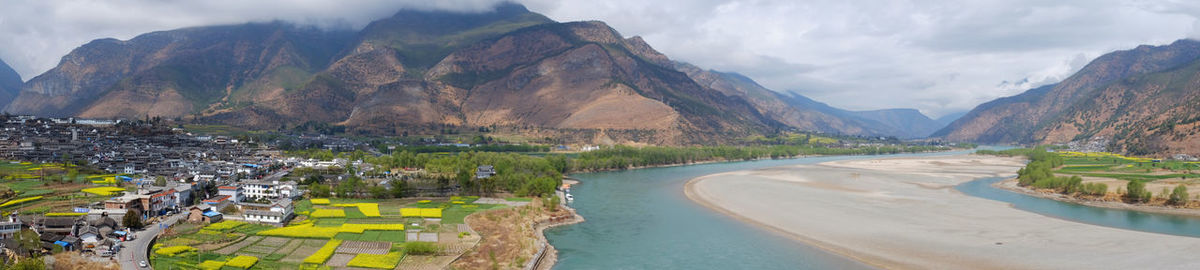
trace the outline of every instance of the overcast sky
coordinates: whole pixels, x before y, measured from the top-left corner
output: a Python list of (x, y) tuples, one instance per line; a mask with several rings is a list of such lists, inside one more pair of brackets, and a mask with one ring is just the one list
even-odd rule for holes
[[(755, 1), (681, 0), (522, 0), (527, 7), (559, 21), (603, 20), (627, 36), (639, 35), (667, 56), (707, 68), (743, 73), (771, 89), (796, 92), (845, 109), (916, 108), (933, 117), (968, 110), (980, 103), (1063, 79), (1100, 54), (1144, 44), (1159, 45), (1200, 34), (1200, 5), (1188, 0), (1144, 1), (1089, 0), (1071, 1), (1001, 0), (860, 1), (856, 0)], [(53, 67), (66, 52), (93, 39), (111, 37), (125, 40), (145, 32), (195, 26), (279, 19), (327, 27), (358, 28), (375, 19), (386, 17), (401, 8), (444, 9), (467, 12), (486, 10), (498, 0), (343, 0), (339, 1), (293, 0), (133, 0), (79, 1), (57, 0), (0, 0), (0, 57), (11, 65), (27, 80)]]

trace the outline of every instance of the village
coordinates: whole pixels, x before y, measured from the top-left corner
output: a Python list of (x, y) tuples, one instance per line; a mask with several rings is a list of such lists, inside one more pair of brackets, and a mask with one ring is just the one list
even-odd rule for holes
[[(268, 258), (258, 268), (271, 269), (313, 265), (313, 250), (295, 248), (254, 254), (259, 237), (282, 243), (317, 244), (303, 241), (311, 236), (271, 232), (301, 226), (340, 226), (353, 229), (320, 236), (345, 241), (347, 246), (363, 245), (374, 247), (376, 255), (391, 256), (389, 267), (365, 267), (389, 269), (404, 260), (418, 260), (405, 265), (435, 265), (444, 267), (481, 239), (471, 228), (462, 225), (469, 214), (488, 209), (529, 205), (532, 200), (445, 196), (460, 186), (436, 181), (416, 181), (413, 175), (429, 176), (423, 169), (403, 168), (378, 172), (372, 163), (344, 158), (310, 159), (286, 156), (270, 144), (223, 136), (195, 134), (147, 121), (106, 121), (38, 118), (27, 116), (4, 116), (0, 138), (0, 172), (0, 215), (0, 250), (17, 258), (74, 253), (94, 261), (112, 263), (126, 269), (148, 269), (161, 264), (200, 268), (201, 263), (229, 265), (244, 254)], [(327, 150), (349, 150), (361, 146), (348, 140), (320, 135), (289, 138), (287, 143), (301, 143)], [(371, 179), (372, 190), (320, 190), (318, 194), (306, 194), (321, 183), (358, 183), (364, 177)], [(400, 196), (432, 195), (439, 200), (345, 199), (344, 198), (381, 198), (375, 188)], [(422, 253), (406, 246), (409, 241), (435, 243), (439, 251)], [(337, 253), (329, 265), (354, 268), (349, 253)], [(479, 180), (497, 175), (491, 165), (481, 165), (472, 174)], [(202, 248), (182, 255), (172, 251), (198, 245)], [(404, 249), (407, 256), (393, 256)], [(442, 143), (439, 146), (466, 147)], [(181, 258), (193, 255), (197, 261)], [(333, 193), (342, 198), (328, 198)]]

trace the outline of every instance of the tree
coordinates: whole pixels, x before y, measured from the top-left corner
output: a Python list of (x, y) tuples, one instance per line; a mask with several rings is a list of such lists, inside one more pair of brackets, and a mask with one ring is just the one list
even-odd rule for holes
[(231, 204), (220, 210), (221, 213), (226, 214), (238, 213), (240, 212), (237, 206)]
[(314, 198), (329, 198), (331, 191), (329, 185), (319, 184), (314, 184), (310, 186), (311, 196)]
[(73, 182), (77, 180), (78, 178), (79, 172), (77, 169), (73, 169), (73, 167), (71, 170), (70, 168), (65, 176)]
[(318, 173), (314, 173), (314, 174), (308, 176), (304, 178), (302, 182), (303, 184), (310, 185), (322, 183), (324, 182), (324, 176)]
[(1171, 193), (1168, 201), (1172, 204), (1177, 205), (1186, 205), (1189, 198), (1186, 186), (1179, 184), (1174, 189)]
[(39, 270), (46, 269), (43, 258), (26, 258), (21, 260), (15, 264), (8, 266), (2, 267), (3, 269), (22, 270)]
[(356, 176), (350, 176), (344, 181), (336, 186), (334, 190), (340, 198), (348, 198), (352, 196), (357, 195), (362, 189), (364, 185), (362, 179)]
[(398, 198), (402, 198), (408, 196), (409, 190), (408, 183), (402, 179), (395, 179), (389, 182), (391, 188), (391, 192), (393, 197)]
[(129, 210), (123, 218), (123, 223), (126, 227), (130, 228), (139, 229), (144, 226), (141, 219), (141, 215), (140, 211), (134, 210)]
[(156, 176), (155, 181), (155, 186), (166, 186), (167, 184), (167, 182), (165, 178), (161, 176)]
[(1126, 198), (1131, 201), (1136, 202), (1145, 202), (1149, 200), (1152, 196), (1151, 192), (1147, 191), (1145, 188), (1145, 184), (1139, 181), (1129, 181), (1126, 187)]
[(371, 195), (373, 198), (382, 199), (389, 198), (390, 194), (386, 188), (382, 186), (371, 186), (368, 191)]

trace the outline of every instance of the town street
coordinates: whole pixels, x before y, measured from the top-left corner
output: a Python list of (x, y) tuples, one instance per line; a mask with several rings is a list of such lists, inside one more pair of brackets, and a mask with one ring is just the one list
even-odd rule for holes
[(153, 224), (148, 224), (143, 231), (135, 232), (135, 240), (123, 243), (124, 247), (120, 249), (118, 256), (121, 269), (126, 270), (149, 269), (149, 267), (143, 268), (138, 266), (138, 262), (143, 261), (149, 262), (147, 257), (150, 241), (163, 230), (160, 224), (173, 224), (179, 220), (186, 216), (186, 212), (168, 217), (157, 223)]

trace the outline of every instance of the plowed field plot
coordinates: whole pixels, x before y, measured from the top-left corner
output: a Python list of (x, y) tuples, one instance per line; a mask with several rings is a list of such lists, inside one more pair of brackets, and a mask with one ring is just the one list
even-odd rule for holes
[(337, 249), (336, 253), (366, 254), (376, 254), (380, 255), (387, 254), (391, 248), (391, 243), (387, 242), (377, 242), (355, 241), (344, 241)]

